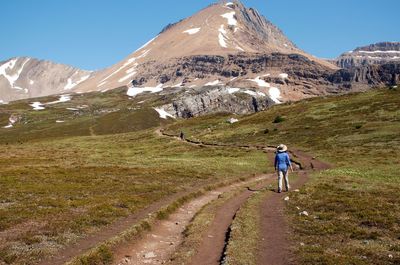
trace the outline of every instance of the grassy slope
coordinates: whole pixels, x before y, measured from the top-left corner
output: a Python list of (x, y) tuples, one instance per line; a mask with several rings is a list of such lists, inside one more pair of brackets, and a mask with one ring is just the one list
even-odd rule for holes
[[(27, 100), (0, 107), (0, 111), (5, 118), (1, 126), (6, 125), (8, 116), (13, 113), (21, 116), (23, 120), (12, 129), (0, 129), (0, 143), (2, 151), (0, 155), (0, 264), (35, 264), (37, 260), (74, 241), (81, 236), (101, 228), (119, 218), (135, 212), (164, 197), (180, 191), (263, 171), (265, 162), (264, 154), (255, 151), (212, 149), (198, 147), (159, 137), (154, 132), (155, 128), (166, 121), (160, 121), (156, 112), (151, 109), (151, 102), (137, 109), (137, 102), (146, 99), (146, 95), (128, 101), (119, 91), (107, 94), (91, 94), (83, 96), (75, 96), (72, 101), (51, 106), (42, 111), (31, 111)], [(90, 106), (77, 113), (67, 111), (65, 107), (76, 107), (86, 103)], [(41, 100), (47, 102), (57, 99), (49, 97)], [(55, 119), (63, 119), (66, 123), (55, 123)], [(148, 102), (159, 99), (147, 98)]]
[[(212, 142), (276, 145), (282, 142), (310, 152), (335, 165), (334, 169), (316, 174), (312, 180), (300, 194), (293, 194), (288, 211), (294, 229), (293, 240), (297, 242), (295, 250), (301, 264), (400, 264), (400, 245), (399, 241), (400, 229), (400, 199), (398, 192), (400, 187), (399, 168), (400, 146), (400, 92), (396, 90), (381, 90), (365, 93), (309, 100), (275, 107), (267, 111), (253, 115), (238, 117), (239, 122), (232, 125), (225, 122), (231, 115), (216, 115), (198, 118), (174, 124), (169, 127), (169, 132), (176, 133), (183, 128), (187, 137)], [(297, 214), (304, 209), (310, 213), (310, 217), (302, 217)], [(277, 116), (284, 117), (284, 122), (273, 123)]]

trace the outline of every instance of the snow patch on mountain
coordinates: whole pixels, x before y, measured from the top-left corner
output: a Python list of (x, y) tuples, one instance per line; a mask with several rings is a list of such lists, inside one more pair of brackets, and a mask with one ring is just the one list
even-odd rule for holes
[(240, 91), (242, 89), (238, 88), (227, 88), (227, 90), (229, 94), (233, 94)]
[(32, 110), (43, 110), (45, 109), (44, 104), (43, 104), (40, 102), (34, 102), (29, 105), (34, 109)]
[(396, 53), (400, 54), (400, 51), (394, 50), (383, 51), (379, 50), (373, 51), (365, 51), (361, 50), (357, 52), (362, 53), (370, 54), (383, 53), (390, 53), (388, 54)]
[(27, 58), (22, 64), (20, 68), (15, 74), (11, 75), (7, 74), (6, 71), (9, 70), (7, 71), (13, 70), (18, 60), (19, 59), (12, 59), (6, 63), (0, 66), (0, 75), (3, 75), (8, 81), (10, 85), (13, 89), (23, 90), (23, 88), (16, 86), (15, 87), (15, 83), (19, 78), (23, 70), (25, 65), (30, 59), (31, 58)]
[(222, 84), (221, 83), (221, 81), (219, 80), (214, 80), (216, 81), (212, 81), (205, 84), (204, 86), (214, 86)]
[(224, 30), (224, 25), (221, 25), (219, 29), (219, 33), (218, 38), (220, 46), (224, 48), (227, 48), (227, 44), (226, 42), (228, 38), (226, 37), (226, 33), (227, 33), (225, 29)]
[(76, 72), (69, 78), (68, 78), (66, 86), (65, 85), (64, 90), (70, 90), (79, 84), (83, 82), (89, 78), (90, 76), (91, 75), (87, 75), (80, 78), (82, 79), (80, 79), (75, 82), (73, 82), (72, 77), (76, 74), (78, 73)]
[(280, 88), (272, 87), (269, 90), (269, 95), (272, 100), (276, 103), (278, 104), (282, 102), (279, 100), (281, 96), (281, 93), (279, 89)]
[(237, 22), (238, 23), (235, 17), (236, 13), (237, 12), (231, 12), (221, 15), (222, 17), (227, 19), (228, 23), (228, 25), (235, 26), (237, 26)]
[(286, 73), (283, 73), (279, 74), (279, 77), (283, 79), (287, 79), (288, 78), (288, 74)]
[(127, 92), (127, 95), (131, 97), (133, 97), (144, 92), (149, 92), (154, 93), (161, 92), (163, 89), (163, 85), (161, 84), (157, 85), (159, 86), (153, 87), (130, 87)]
[(53, 101), (53, 102), (46, 103), (46, 105), (50, 105), (60, 103), (67, 102), (71, 100), (72, 99), (70, 95), (61, 95), (57, 101)]
[(164, 119), (168, 119), (166, 118), (169, 117), (175, 119), (175, 117), (169, 113), (167, 112), (162, 108), (154, 108), (155, 111), (157, 111), (160, 117), (160, 118)]
[(260, 96), (264, 97), (266, 96), (265, 94), (261, 92), (257, 92), (250, 90), (246, 90), (242, 92), (245, 93), (249, 95), (253, 96), (257, 97), (255, 96)]
[(254, 79), (247, 79), (250, 81), (257, 83), (258, 86), (263, 87), (270, 87), (270, 84), (260, 78), (260, 76), (259, 76)]
[(200, 28), (191, 28), (193, 29), (189, 29), (185, 31), (182, 32), (185, 33), (186, 33), (190, 35), (193, 35), (197, 33), (202, 29)]

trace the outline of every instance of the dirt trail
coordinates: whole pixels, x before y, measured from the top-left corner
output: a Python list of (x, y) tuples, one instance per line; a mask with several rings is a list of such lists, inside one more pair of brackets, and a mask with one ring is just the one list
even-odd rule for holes
[[(290, 193), (278, 193), (274, 192), (264, 200), (260, 209), (262, 239), (259, 246), (258, 260), (257, 264), (268, 265), (282, 265), (291, 264), (293, 259), (290, 255), (290, 244), (287, 239), (289, 228), (286, 222), (284, 212), (284, 198), (288, 196), (290, 200)], [(236, 214), (240, 207), (251, 195), (252, 191), (248, 190), (238, 196), (230, 200), (220, 207), (212, 224), (203, 239), (201, 246), (197, 249), (196, 254), (191, 261), (190, 265), (217, 265), (222, 263), (224, 247), (228, 244), (226, 236), (229, 232), (230, 226)], [(298, 179), (290, 185), (292, 190), (300, 188), (307, 182), (309, 170), (321, 170), (329, 168), (330, 166), (299, 150), (292, 150), (290, 153), (299, 166)], [(277, 150), (273, 147), (253, 146), (228, 145), (215, 143), (206, 143), (192, 140), (185, 140), (192, 144), (206, 146), (246, 148), (264, 150), (271, 152)], [(180, 139), (175, 136), (169, 135), (160, 130), (157, 134)]]
[[(272, 193), (261, 205), (260, 211), (261, 221), (261, 231), (262, 239), (259, 245), (260, 252), (258, 254), (258, 260), (257, 264), (268, 265), (283, 265), (294, 264), (295, 260), (290, 251), (290, 244), (288, 237), (290, 230), (287, 224), (284, 212), (285, 207), (283, 198), (288, 197), (290, 198), (290, 193)], [(296, 190), (303, 186), (307, 182), (310, 170), (320, 170), (327, 169), (331, 166), (297, 150), (293, 150), (291, 154), (300, 160), (305, 170), (298, 173), (299, 177), (297, 181), (291, 184), (291, 190)]]
[[(244, 187), (254, 181), (259, 181), (263, 180), (262, 185), (266, 185), (266, 181), (272, 181), (273, 175), (266, 175), (244, 182), (235, 184), (212, 191), (211, 191), (200, 197), (190, 201), (181, 207), (166, 220), (158, 221), (152, 230), (137, 241), (126, 245), (116, 250), (115, 255), (117, 261), (112, 264), (125, 265), (148, 264), (162, 264), (166, 263), (182, 242), (184, 238), (183, 233), (185, 229), (198, 211), (204, 206), (217, 198), (221, 194), (232, 190), (239, 187)], [(230, 215), (235, 213), (240, 205), (252, 194), (249, 190), (233, 198), (227, 209), (225, 209)], [(230, 224), (232, 220), (232, 216), (221, 216), (224, 221), (224, 227), (215, 227), (215, 232), (210, 233), (210, 239), (215, 234), (222, 243), (222, 249), (224, 244), (224, 232)], [(214, 256), (218, 259), (221, 253)], [(222, 231), (222, 234), (217, 232)]]
[(101, 230), (79, 240), (74, 244), (61, 250), (54, 256), (44, 260), (38, 264), (43, 265), (48, 265), (63, 264), (69, 261), (75, 257), (81, 255), (97, 245), (97, 244), (105, 241), (115, 236), (131, 227), (133, 224), (137, 223), (142, 220), (148, 216), (148, 214), (156, 212), (159, 209), (168, 205), (177, 199), (181, 197), (190, 193), (192, 191), (187, 191), (185, 192), (180, 192), (165, 198), (161, 201), (152, 204), (146, 208), (140, 211), (125, 218), (121, 219), (110, 225), (101, 229)]

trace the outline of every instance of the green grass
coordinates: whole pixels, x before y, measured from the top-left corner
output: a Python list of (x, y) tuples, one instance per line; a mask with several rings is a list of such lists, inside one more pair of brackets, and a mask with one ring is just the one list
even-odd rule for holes
[[(0, 143), (2, 150), (0, 154), (0, 234), (0, 263), (13, 264), (32, 264), (83, 236), (98, 230), (120, 218), (136, 212), (154, 202), (181, 191), (235, 179), (239, 176), (268, 171), (265, 155), (261, 152), (230, 148), (211, 148), (199, 147), (158, 136), (153, 132), (159, 125), (169, 125), (167, 131), (176, 134), (183, 130), (187, 138), (231, 144), (275, 145), (282, 143), (305, 150), (334, 165), (334, 169), (317, 174), (300, 194), (291, 199), (288, 214), (293, 222), (295, 248), (300, 264), (394, 264), (399, 263), (399, 203), (398, 158), (400, 154), (400, 92), (396, 90), (377, 90), (366, 93), (315, 99), (277, 106), (257, 114), (238, 117), (239, 123), (229, 124), (225, 120), (233, 115), (219, 114), (175, 122), (160, 120), (151, 106), (164, 102), (165, 98), (143, 94), (132, 100), (128, 100), (123, 89), (110, 92), (75, 95), (72, 101), (52, 106), (43, 111), (32, 111), (26, 100), (0, 107), (0, 126), (7, 125), (9, 114), (20, 115), (21, 121), (12, 129), (0, 129)], [(300, 218), (296, 206), (310, 212), (310, 218)], [(77, 112), (66, 111), (65, 107), (77, 107), (85, 104), (89, 106)], [(56, 97), (39, 99), (43, 102), (53, 101)], [(278, 115), (285, 119), (277, 123), (273, 122)], [(102, 257), (107, 260), (108, 252), (104, 249)], [(61, 118), (65, 123), (54, 123)]]
[[(379, 89), (365, 93), (351, 94), (336, 97), (318, 98), (273, 107), (269, 110), (252, 115), (238, 117), (239, 123), (228, 124), (224, 121), (231, 116), (226, 114), (214, 115), (178, 122), (169, 126), (167, 132), (176, 134), (182, 128), (188, 138), (197, 139), (207, 142), (215, 142), (231, 144), (277, 145), (284, 142), (291, 148), (300, 148), (333, 165), (333, 169), (316, 174), (300, 193), (291, 198), (288, 214), (293, 230), (294, 251), (300, 264), (400, 264), (399, 242), (400, 230), (400, 200), (398, 194), (400, 187), (399, 174), (400, 140), (400, 90)], [(300, 209), (310, 212), (310, 217), (299, 216)], [(285, 118), (278, 123), (274, 122), (278, 116)]]
[[(0, 128), (0, 145), (3, 152), (0, 153), (0, 234), (0, 263), (13, 264), (35, 264), (41, 259), (74, 242), (81, 237), (94, 232), (122, 217), (135, 213), (153, 203), (181, 191), (198, 189), (206, 185), (210, 185), (264, 171), (264, 156), (261, 152), (215, 148), (211, 149), (194, 146), (156, 135), (155, 130), (158, 126), (171, 122), (159, 119), (158, 114), (151, 108), (153, 103), (165, 100), (148, 95), (142, 95), (129, 101), (123, 92), (118, 90), (107, 93), (95, 93), (73, 96), (72, 101), (53, 105), (42, 111), (32, 111), (28, 104), (31, 101), (21, 101), (0, 107), (0, 122), (8, 123), (8, 118), (10, 114), (20, 115), (21, 121), (11, 129)], [(64, 108), (88, 105), (79, 112), (71, 112)], [(54, 101), (57, 97), (40, 98), (41, 102)], [(55, 123), (62, 119), (66, 123)], [(165, 209), (164, 215), (172, 209)], [(142, 105), (137, 102), (147, 100)]]

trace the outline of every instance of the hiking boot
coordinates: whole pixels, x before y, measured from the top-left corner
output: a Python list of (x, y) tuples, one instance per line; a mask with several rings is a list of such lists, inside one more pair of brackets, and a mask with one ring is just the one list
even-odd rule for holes
[(281, 193), (283, 191), (279, 190), (278, 189), (278, 193)]

